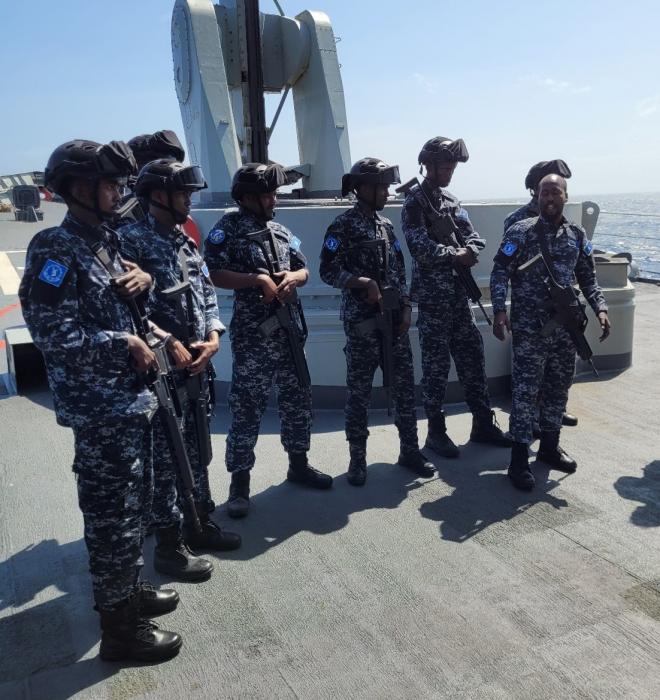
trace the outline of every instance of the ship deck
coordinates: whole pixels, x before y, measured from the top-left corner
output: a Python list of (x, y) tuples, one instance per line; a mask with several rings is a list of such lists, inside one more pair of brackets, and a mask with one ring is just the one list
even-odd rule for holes
[[(581, 424), (563, 431), (563, 444), (579, 461), (578, 472), (570, 477), (534, 464), (538, 485), (530, 495), (513, 490), (505, 475), (509, 452), (467, 443), (471, 420), (461, 404), (450, 408), (449, 431), (463, 451), (460, 460), (436, 460), (438, 477), (418, 480), (394, 464), (398, 453), (396, 431), (382, 411), (372, 413), (368, 485), (358, 490), (345, 482), (347, 455), (341, 412), (317, 411), (311, 453), (313, 463), (337, 477), (331, 492), (310, 492), (285, 482), (286, 460), (279, 442), (277, 413), (268, 411), (257, 447), (250, 515), (245, 521), (231, 522), (220, 504), (213, 518), (243, 535), (243, 548), (216, 558), (213, 578), (203, 584), (174, 584), (183, 599), (178, 609), (159, 622), (185, 636), (181, 654), (167, 664), (122, 666), (98, 660), (98, 618), (92, 607), (87, 561), (71, 466), (74, 452), (70, 430), (56, 426), (48, 391), (0, 398), (0, 695), (4, 700), (240, 698), (657, 698), (660, 694), (660, 440), (658, 426), (658, 286), (638, 284), (633, 368), (575, 384), (568, 405)], [(216, 501), (223, 502), (229, 481), (222, 462), (228, 415), (219, 407), (213, 425), (216, 457), (210, 472)], [(37, 225), (0, 222), (0, 251), (22, 250)], [(0, 329), (20, 322), (15, 294), (0, 296)], [(162, 585), (169, 581), (152, 570), (152, 538), (147, 539), (145, 577)], [(7, 254), (15, 269), (21, 266), (21, 252)], [(506, 423), (506, 405), (497, 408), (501, 425)], [(426, 420), (419, 419), (420, 439), (426, 436)]]

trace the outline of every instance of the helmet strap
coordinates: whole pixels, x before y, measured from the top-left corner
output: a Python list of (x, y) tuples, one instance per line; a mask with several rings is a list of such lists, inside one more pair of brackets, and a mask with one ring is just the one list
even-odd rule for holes
[(99, 200), (99, 195), (98, 191), (100, 180), (93, 180), (94, 187), (93, 192), (93, 207), (86, 204), (76, 197), (69, 193), (67, 199), (75, 204), (82, 209), (93, 214), (99, 221), (104, 222), (112, 221), (116, 216), (116, 212), (109, 213), (101, 211)]
[(186, 222), (187, 216), (175, 209), (172, 196), (172, 191), (168, 186), (167, 193), (168, 205), (164, 205), (151, 198), (149, 200), (149, 205), (161, 210), (168, 212), (176, 224), (182, 224)]

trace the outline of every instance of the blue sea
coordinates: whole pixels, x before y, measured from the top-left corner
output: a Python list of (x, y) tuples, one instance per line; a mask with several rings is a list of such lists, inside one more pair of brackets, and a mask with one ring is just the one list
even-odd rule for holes
[[(571, 196), (572, 201), (594, 201), (601, 209), (593, 239), (595, 247), (601, 250), (613, 252), (630, 252), (637, 267), (639, 277), (660, 280), (660, 193), (628, 193), (630, 194), (587, 195)], [(479, 200), (486, 202), (492, 202), (497, 200)], [(496, 201), (513, 201), (509, 199)]]

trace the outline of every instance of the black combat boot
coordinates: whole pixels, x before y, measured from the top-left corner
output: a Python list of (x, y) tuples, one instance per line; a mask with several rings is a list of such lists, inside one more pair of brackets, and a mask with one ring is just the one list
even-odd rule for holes
[(528, 445), (525, 443), (514, 442), (512, 447), (511, 460), (508, 471), (508, 475), (514, 486), (519, 489), (525, 491), (531, 491), (535, 485), (535, 478), (529, 466)]
[(357, 443), (349, 442), (350, 460), (347, 475), (347, 479), (348, 483), (354, 486), (364, 486), (367, 476), (366, 451), (366, 444)]
[(185, 543), (193, 550), (229, 551), (237, 549), (241, 546), (241, 538), (238, 534), (221, 529), (216, 523), (211, 520), (208, 512), (204, 508), (204, 504), (196, 504), (196, 508), (202, 529), (199, 533), (190, 523), (186, 522), (184, 529)]
[(565, 426), (574, 427), (578, 425), (578, 418), (572, 414), (564, 413), (562, 416), (562, 425)]
[(442, 413), (439, 417), (429, 418), (428, 425), (428, 435), (424, 447), (433, 451), (440, 456), (447, 458), (457, 458), (460, 454), (458, 448), (447, 434), (445, 417)]
[(398, 460), (398, 464), (401, 466), (411, 470), (416, 474), (423, 477), (432, 477), (435, 473), (435, 469), (432, 463), (428, 461), (419, 449), (407, 451), (401, 450)]
[(300, 453), (289, 453), (289, 468), (287, 474), (287, 479), (292, 482), (318, 489), (328, 489), (332, 487), (333, 481), (332, 477), (319, 471), (310, 465), (307, 459), (307, 453), (302, 452)]
[(543, 431), (541, 434), (540, 445), (537, 454), (537, 460), (542, 461), (557, 470), (570, 474), (575, 472), (577, 468), (577, 463), (559, 445), (559, 430), (555, 431)]
[(232, 472), (229, 493), (229, 497), (227, 503), (227, 511), (229, 516), (236, 519), (245, 517), (248, 513), (249, 507), (250, 479), (250, 470), (245, 469)]
[(508, 435), (503, 433), (498, 424), (495, 416), (495, 412), (491, 410), (479, 416), (473, 415), (472, 428), (470, 436), (470, 440), (474, 442), (487, 444), (504, 447), (512, 447), (513, 441)]
[(133, 661), (156, 662), (168, 660), (178, 653), (182, 645), (182, 639), (179, 634), (159, 629), (153, 622), (140, 616), (138, 596), (134, 595), (112, 610), (100, 610), (102, 634), (100, 648), (100, 658), (106, 661), (119, 661), (124, 660)]
[(210, 577), (213, 570), (213, 563), (203, 558), (195, 556), (187, 547), (177, 525), (167, 528), (163, 528), (156, 531), (156, 544), (154, 558), (154, 567), (156, 571), (168, 575), (177, 580), (187, 582), (198, 582), (206, 580)]
[(145, 581), (140, 581), (136, 592), (140, 613), (145, 617), (154, 617), (172, 612), (177, 607), (180, 600), (178, 593), (172, 589), (158, 589), (149, 582)]

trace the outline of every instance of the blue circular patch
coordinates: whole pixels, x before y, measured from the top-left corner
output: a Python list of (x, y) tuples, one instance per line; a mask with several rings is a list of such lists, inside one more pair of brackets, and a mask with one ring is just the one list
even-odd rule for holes
[(212, 244), (216, 245), (220, 245), (224, 241), (226, 236), (225, 232), (221, 229), (214, 229), (209, 233), (208, 237), (208, 241)]
[(469, 222), (469, 217), (468, 212), (462, 207), (460, 207), (456, 210), (455, 214), (455, 218), (465, 221)]
[(515, 252), (517, 248), (517, 244), (513, 242), (507, 242), (502, 249), (502, 252), (507, 256), (512, 256), (514, 252)]
[(336, 238), (332, 236), (328, 236), (325, 240), (324, 246), (331, 252), (335, 252), (340, 246), (340, 241)]

